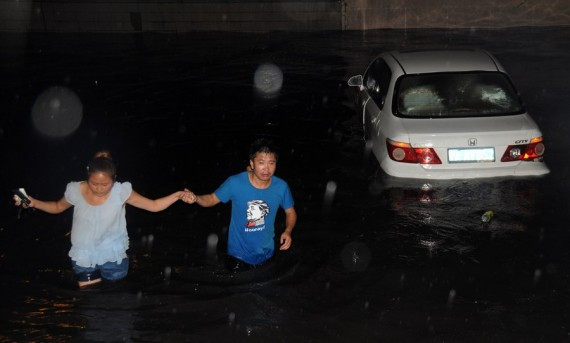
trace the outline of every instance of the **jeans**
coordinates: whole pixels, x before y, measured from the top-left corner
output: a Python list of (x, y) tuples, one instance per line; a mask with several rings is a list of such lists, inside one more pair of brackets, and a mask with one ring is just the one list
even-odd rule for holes
[(78, 281), (86, 281), (91, 280), (93, 276), (97, 277), (99, 273), (102, 278), (106, 280), (113, 281), (117, 281), (122, 279), (126, 277), (128, 272), (129, 264), (129, 259), (125, 257), (120, 263), (114, 262), (107, 262), (102, 265), (97, 265), (94, 267), (82, 267), (77, 265), (75, 261), (72, 260), (72, 267)]

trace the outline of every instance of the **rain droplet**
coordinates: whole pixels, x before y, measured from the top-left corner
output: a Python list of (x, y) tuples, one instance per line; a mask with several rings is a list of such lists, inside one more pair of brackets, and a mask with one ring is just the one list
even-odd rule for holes
[(217, 245), (219, 240), (218, 235), (214, 233), (212, 233), (208, 235), (207, 240), (207, 247), (206, 251), (207, 257), (210, 260), (216, 260)]
[(39, 95), (35, 101), (31, 113), (33, 125), (38, 131), (47, 136), (57, 138), (64, 137), (74, 132), (80, 126), (83, 116), (83, 106), (81, 100), (72, 90), (65, 87), (56, 86), (49, 88)]
[(154, 237), (151, 233), (150, 235), (149, 233), (147, 241), (148, 245), (148, 250), (151, 250), (153, 245)]
[(165, 266), (164, 273), (164, 279), (168, 281), (169, 280), (170, 280), (172, 270), (171, 267), (167, 266), (166, 268)]
[(215, 248), (217, 247), (218, 239), (218, 235), (214, 233), (211, 233), (207, 238), (208, 249), (209, 248)]
[(329, 206), (331, 205), (335, 195), (337, 188), (337, 183), (333, 181), (329, 181), (326, 185), (326, 187), (324, 197), (324, 204), (325, 206)]
[(534, 284), (537, 284), (540, 280), (542, 273), (543, 272), (539, 269), (536, 269), (534, 272)]
[(456, 296), (456, 291), (453, 289), (451, 289), (448, 296), (448, 307), (452, 307)]
[(373, 148), (373, 144), (372, 140), (366, 140), (364, 147), (364, 154), (365, 162), (367, 161), (371, 153)]
[(257, 92), (263, 96), (271, 97), (279, 93), (282, 87), (283, 81), (283, 73), (279, 67), (272, 63), (265, 63), (258, 67), (254, 75), (254, 86)]

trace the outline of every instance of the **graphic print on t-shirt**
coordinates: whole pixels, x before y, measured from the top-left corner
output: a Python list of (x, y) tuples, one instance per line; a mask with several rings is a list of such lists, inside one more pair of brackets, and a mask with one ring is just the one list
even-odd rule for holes
[[(265, 201), (261, 200), (253, 200), (247, 202), (247, 206), (246, 217), (247, 217), (246, 232), (250, 231), (254, 231), (263, 230), (265, 223), (265, 218), (269, 213), (269, 206)], [(257, 230), (250, 229), (248, 228), (259, 227)]]

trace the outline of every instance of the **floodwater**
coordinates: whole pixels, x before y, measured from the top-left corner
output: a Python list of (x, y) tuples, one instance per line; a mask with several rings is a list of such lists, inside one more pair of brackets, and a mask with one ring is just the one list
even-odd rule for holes
[[(175, 35), (128, 35), (0, 34), (0, 72), (0, 147), (3, 163), (0, 239), (0, 341), (5, 342), (349, 342), (570, 342), (570, 236), (568, 232), (569, 165), (565, 156), (570, 136), (567, 85), (570, 74), (570, 27), (491, 30), (444, 30), (250, 34), (206, 33)], [(360, 122), (353, 105), (353, 90), (345, 85), (348, 77), (362, 72), (374, 55), (391, 48), (476, 47), (492, 51), (508, 70), (545, 137), (550, 174), (544, 178), (455, 181), (422, 184), (386, 179), (365, 149)], [(127, 208), (131, 266), (128, 279), (90, 291), (76, 290), (68, 257), (71, 210), (57, 216), (29, 210), (20, 212), (12, 206), (10, 189), (21, 187), (40, 199), (59, 199), (68, 181), (84, 179), (85, 165), (95, 151), (105, 147), (113, 153), (120, 181), (130, 181), (138, 192), (153, 199), (187, 186), (199, 194), (213, 191), (228, 175), (245, 170), (249, 143), (258, 136), (272, 137), (279, 144), (281, 153), (277, 174), (290, 183), (299, 217), (291, 250), (277, 253), (277, 264), (265, 270), (231, 276), (222, 270), (230, 208), (228, 204), (206, 209), (180, 202), (160, 214)], [(35, 117), (37, 100), (50, 89), (75, 94), (69, 100), (69, 118), (55, 128)], [(262, 64), (274, 65), (269, 79), (284, 76), (276, 94), (265, 94), (254, 88), (254, 74)], [(495, 217), (486, 225), (479, 220), (485, 210), (494, 210)], [(283, 213), (279, 214), (277, 230), (283, 230)], [(72, 115), (82, 106), (83, 116)]]

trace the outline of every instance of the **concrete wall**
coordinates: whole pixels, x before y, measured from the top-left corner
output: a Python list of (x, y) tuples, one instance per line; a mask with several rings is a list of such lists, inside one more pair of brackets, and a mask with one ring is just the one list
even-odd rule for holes
[(349, 30), (358, 30), (388, 28), (498, 28), (522, 26), (570, 26), (570, 0), (346, 0), (343, 28)]
[(164, 32), (183, 32), (208, 30), (257, 32), (277, 30), (297, 31), (328, 30), (341, 30), (341, 7), (338, 1), (329, 0), (313, 1), (269, 0), (263, 1), (169, 0), (110, 0), (106, 1), (96, 0), (0, 0), (0, 31), (29, 32), (132, 32), (141, 31)]
[(164, 32), (184, 32), (205, 30), (259, 32), (279, 30), (291, 31), (346, 30), (360, 30), (384, 28), (495, 28), (518, 26), (559, 26), (570, 25), (570, 0), (329, 0), (0, 0), (0, 31), (9, 32), (105, 32), (124, 33), (141, 31)]

